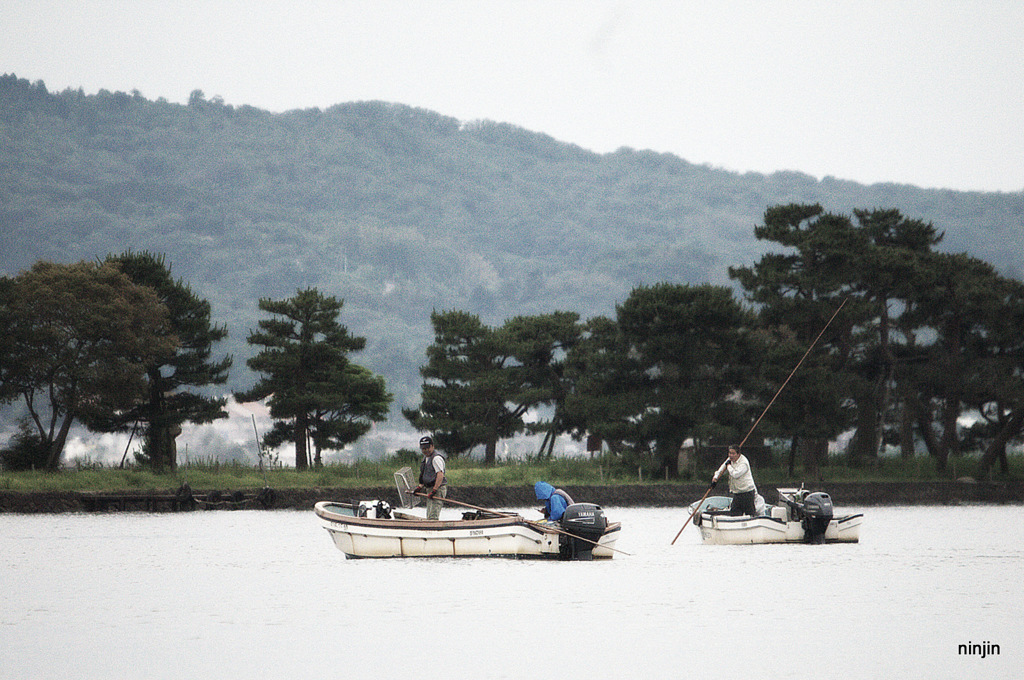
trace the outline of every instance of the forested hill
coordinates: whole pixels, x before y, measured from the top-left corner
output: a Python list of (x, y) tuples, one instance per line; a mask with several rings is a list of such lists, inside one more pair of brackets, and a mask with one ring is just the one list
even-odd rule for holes
[(147, 99), (138, 93), (48, 92), (44, 84), (5, 75), (0, 80), (0, 273), (13, 275), (40, 259), (69, 262), (132, 250), (165, 253), (174, 273), (212, 303), (214, 322), (227, 324), (231, 337), (219, 350), (236, 356), (230, 385), (237, 390), (255, 382), (243, 361), (251, 353), (244, 340), (256, 323), (258, 298), (284, 298), (309, 285), (345, 301), (341, 321), (369, 342), (356, 361), (385, 376), (401, 407), (418, 401), (418, 370), (431, 339), (431, 310), (465, 309), (496, 325), (513, 316), (561, 310), (610, 315), (636, 284), (663, 281), (728, 283), (726, 267), (752, 263), (768, 245), (755, 241), (752, 230), (770, 204), (821, 203), (827, 210), (847, 212), (855, 208), (897, 208), (908, 217), (929, 221), (946, 234), (940, 250), (969, 252), (1017, 278), (1024, 272), (1024, 194), (956, 192), (890, 184), (869, 186), (794, 172), (738, 174), (688, 162), (672, 155), (626, 149), (600, 155), (512, 125), (487, 121), (463, 122), (437, 113), (396, 104), (363, 102), (275, 114), (247, 106), (231, 106), (194, 91), (187, 106)]

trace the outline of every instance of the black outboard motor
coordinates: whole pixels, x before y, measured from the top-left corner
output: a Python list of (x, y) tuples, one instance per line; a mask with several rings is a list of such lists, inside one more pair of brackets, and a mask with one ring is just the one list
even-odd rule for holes
[(803, 502), (803, 516), (802, 523), (805, 535), (804, 539), (806, 543), (820, 544), (824, 542), (825, 533), (834, 515), (832, 502), (830, 496), (823, 492), (815, 492), (807, 495)]
[(607, 527), (607, 520), (600, 506), (589, 503), (575, 503), (567, 507), (560, 521), (561, 529), (571, 535), (562, 534), (560, 538), (560, 552), (559, 556), (561, 560), (581, 560), (588, 561), (593, 559), (592, 551)]

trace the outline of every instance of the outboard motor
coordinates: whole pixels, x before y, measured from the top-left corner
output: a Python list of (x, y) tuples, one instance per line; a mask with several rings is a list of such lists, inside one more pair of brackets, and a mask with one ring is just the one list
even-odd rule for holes
[(567, 507), (559, 523), (562, 530), (571, 535), (560, 535), (560, 560), (582, 560), (587, 561), (593, 559), (592, 550), (607, 528), (607, 520), (600, 506), (589, 503), (575, 503)]
[(830, 496), (823, 492), (815, 492), (807, 495), (803, 502), (803, 516), (802, 523), (804, 530), (804, 540), (808, 543), (820, 544), (824, 542), (825, 533), (834, 515), (832, 502)]

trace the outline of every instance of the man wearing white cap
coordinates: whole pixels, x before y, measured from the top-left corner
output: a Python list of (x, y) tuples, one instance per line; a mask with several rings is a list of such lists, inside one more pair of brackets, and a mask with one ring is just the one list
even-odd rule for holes
[(426, 490), (428, 498), (426, 503), (427, 519), (438, 520), (442, 503), (437, 497), (443, 498), (447, 497), (447, 489), (444, 457), (435, 450), (431, 436), (425, 436), (420, 439), (420, 447), (424, 457), (420, 467), (419, 484), (413, 493), (420, 493)]

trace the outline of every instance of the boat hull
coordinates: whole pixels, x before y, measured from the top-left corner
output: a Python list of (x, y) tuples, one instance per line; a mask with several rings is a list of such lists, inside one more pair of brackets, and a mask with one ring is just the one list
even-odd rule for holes
[[(434, 557), (492, 557), (558, 559), (561, 533), (538, 522), (530, 522), (519, 516), (456, 520), (390, 519), (352, 516), (344, 504), (320, 501), (313, 509), (336, 546), (348, 557), (359, 558)], [(594, 559), (611, 559), (621, 525), (615, 522), (609, 525), (593, 550)]]
[[(763, 516), (754, 517), (742, 516), (737, 517), (712, 513), (701, 513), (699, 527), (703, 543), (723, 545), (784, 543), (802, 543), (806, 541), (805, 530), (802, 522)], [(859, 543), (860, 528), (863, 518), (862, 513), (834, 518), (830, 521), (823, 537), (823, 543)]]

